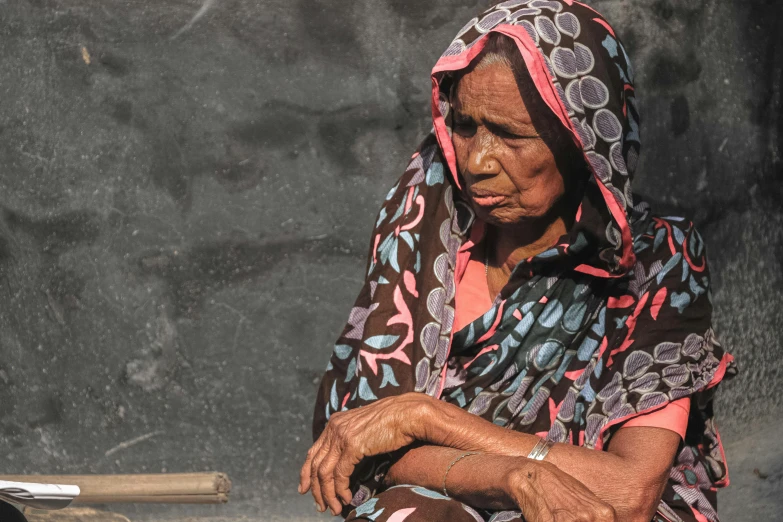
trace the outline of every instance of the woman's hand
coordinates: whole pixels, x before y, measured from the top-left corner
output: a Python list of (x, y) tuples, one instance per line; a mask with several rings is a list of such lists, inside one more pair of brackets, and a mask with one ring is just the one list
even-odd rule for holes
[(601, 500), (580, 482), (550, 463), (526, 460), (524, 464), (510, 473), (507, 481), (508, 495), (514, 499), (528, 522), (614, 522), (618, 520), (615, 511), (611, 505)]
[(412, 444), (426, 433), (429, 397), (419, 393), (408, 393), (383, 399), (363, 407), (332, 415), (325, 430), (308, 452), (306, 460), (300, 472), (299, 492), (303, 494), (310, 489), (320, 512), (328, 506), (335, 516), (341, 512), (342, 505), (338, 497), (347, 505), (352, 497), (349, 487), (349, 479), (356, 465), (365, 457), (391, 452)]

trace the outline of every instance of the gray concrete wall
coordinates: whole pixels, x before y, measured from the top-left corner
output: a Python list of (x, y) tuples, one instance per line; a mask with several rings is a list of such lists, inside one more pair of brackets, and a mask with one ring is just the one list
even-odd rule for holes
[[(236, 483), (232, 504), (218, 508), (120, 508), (136, 520), (171, 519), (187, 515), (311, 519), (313, 503), (295, 493), (296, 473), (309, 441), (309, 423), (316, 382), (358, 289), (372, 218), (381, 199), (428, 128), (428, 70), (459, 28), (489, 2), (473, 0), (0, 0), (0, 470), (11, 473), (92, 473), (222, 470)], [(719, 410), (735, 486), (721, 496), (727, 520), (770, 520), (782, 515), (783, 453), (775, 442), (783, 425), (781, 330), (783, 318), (783, 173), (781, 166), (783, 51), (781, 3), (761, 0), (597, 0), (592, 2), (618, 29), (636, 65), (643, 120), (643, 157), (636, 187), (661, 206), (693, 215), (709, 243), (714, 278), (717, 331), (738, 359), (742, 374), (719, 393)], [(125, 448), (119, 444), (145, 435), (147, 439)]]

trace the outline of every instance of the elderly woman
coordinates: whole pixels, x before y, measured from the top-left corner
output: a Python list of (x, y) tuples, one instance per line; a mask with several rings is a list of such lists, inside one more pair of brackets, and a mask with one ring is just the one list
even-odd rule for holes
[(693, 521), (716, 520), (716, 489), (729, 483), (722, 449), (711, 412), (715, 386), (735, 368), (712, 333), (709, 278), (702, 239), (687, 219), (657, 216), (630, 190), (640, 146), (633, 74), (626, 52), (612, 27), (590, 7), (571, 0), (504, 1), (467, 24), (432, 70), (434, 132), (426, 138), (382, 206), (372, 236), (366, 280), (323, 378), (315, 409), (314, 442), (302, 469), (300, 493), (311, 491), (318, 507), (351, 520), (401, 521)]

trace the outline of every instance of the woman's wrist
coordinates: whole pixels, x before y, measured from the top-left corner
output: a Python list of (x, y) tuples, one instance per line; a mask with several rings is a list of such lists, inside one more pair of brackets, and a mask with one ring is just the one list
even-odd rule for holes
[(480, 448), (470, 447), (460, 440), (454, 428), (459, 425), (457, 414), (471, 415), (466, 412), (447, 403), (424, 394), (415, 394), (421, 397), (416, 417), (417, 431), (416, 435), (417, 439), (431, 444), (474, 452)]
[(440, 423), (441, 417), (440, 406), (442, 402), (424, 393), (411, 392), (403, 395), (402, 397), (412, 400), (410, 415), (405, 424), (407, 429), (411, 431), (409, 435), (419, 441), (437, 445), (441, 445), (436, 439), (437, 433), (441, 431)]
[(535, 468), (539, 463), (536, 461), (521, 457), (508, 458), (508, 466), (503, 476), (503, 485), (505, 491), (511, 499), (518, 503), (528, 488), (530, 481), (534, 479), (536, 474)]

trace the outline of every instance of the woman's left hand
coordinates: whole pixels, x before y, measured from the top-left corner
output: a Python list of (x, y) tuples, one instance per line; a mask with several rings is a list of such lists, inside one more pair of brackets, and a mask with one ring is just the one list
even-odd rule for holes
[(429, 396), (419, 393), (407, 393), (402, 395), (386, 398), (360, 408), (333, 414), (321, 436), (310, 449), (300, 473), (299, 493), (303, 494), (311, 490), (319, 511), (324, 511), (328, 505), (334, 515), (340, 514), (343, 505), (337, 496), (347, 505), (353, 499), (349, 487), (349, 479), (355, 467), (363, 458), (395, 451), (423, 438), (426, 431), (428, 404), (431, 400)]

